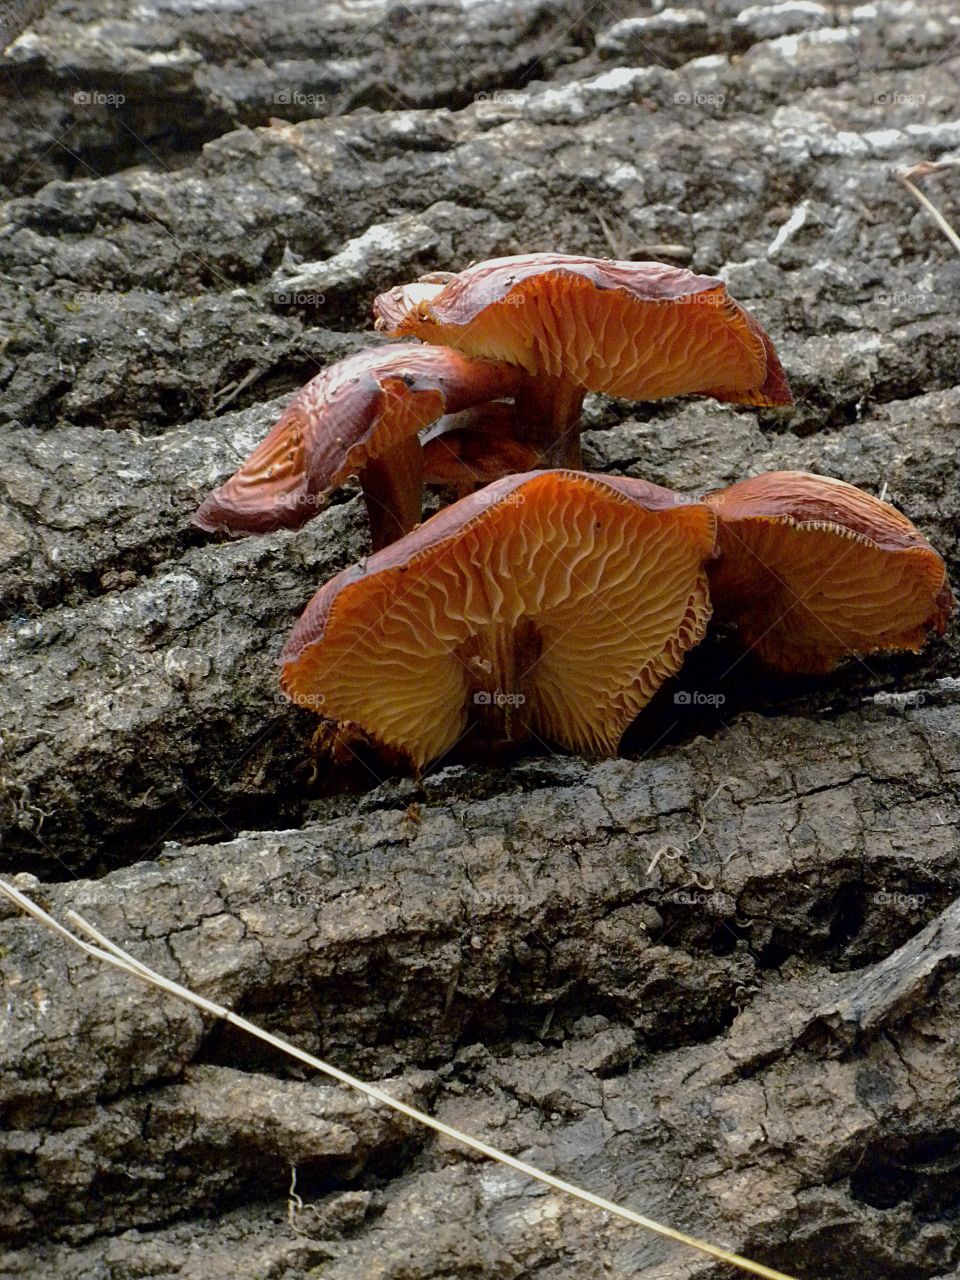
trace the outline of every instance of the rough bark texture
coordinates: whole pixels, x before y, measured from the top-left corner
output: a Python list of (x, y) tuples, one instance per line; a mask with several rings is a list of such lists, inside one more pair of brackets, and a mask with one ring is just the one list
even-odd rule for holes
[[(695, 9), (540, 2), (154, 5), (80, 1), (3, 10), (9, 44), (0, 81), (0, 325), (0, 862), (58, 912), (72, 905), (149, 963), (473, 1132), (611, 1197), (811, 1280), (960, 1276), (960, 846), (960, 645), (955, 628), (918, 658), (866, 660), (820, 682), (765, 679), (722, 635), (704, 643), (631, 734), (624, 759), (600, 764), (543, 755), (506, 766), (448, 765), (414, 780), (310, 776), (310, 717), (279, 701), (273, 660), (317, 582), (365, 552), (361, 500), (349, 491), (301, 532), (219, 544), (188, 532), (189, 513), (268, 429), (286, 395), (326, 362), (369, 343), (369, 300), (397, 279), (499, 253), (545, 249), (641, 257), (670, 244), (693, 269), (720, 274), (774, 336), (799, 402), (785, 417), (690, 401), (637, 407), (588, 398), (587, 463), (697, 493), (757, 470), (796, 466), (842, 477), (899, 504), (960, 573), (958, 256), (889, 170), (956, 152), (960, 24), (950, 0), (881, 0), (874, 5), (710, 2)], [(0, 1275), (7, 1276), (425, 1280), (496, 1276), (719, 1280), (724, 1270), (475, 1161), (75, 953), (6, 909), (0, 913)], [(949, 214), (960, 186), (948, 170), (924, 181)], [(287, 1222), (291, 1165), (308, 1207)]]

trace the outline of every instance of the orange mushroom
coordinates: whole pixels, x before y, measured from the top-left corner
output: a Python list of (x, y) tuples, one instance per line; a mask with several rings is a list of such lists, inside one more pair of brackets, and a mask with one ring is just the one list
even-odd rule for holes
[(519, 741), (531, 734), (569, 749), (599, 755), (614, 754), (624, 729), (703, 635), (711, 613), (705, 563), (714, 551), (716, 520), (712, 510), (642, 481), (561, 471), (542, 471), (507, 477), (445, 509), (393, 545), (336, 576), (318, 591), (295, 627), (281, 655), (283, 689), (292, 700), (359, 729), (382, 746), (402, 752), (418, 768), (447, 752), (474, 723), (497, 741)]
[(748, 312), (729, 297), (721, 280), (654, 262), (624, 262), (548, 253), (536, 253), (481, 262), (452, 277), (443, 272), (378, 296), (373, 307), (378, 330), (455, 348), (466, 355), (514, 363), (523, 369), (516, 401), (522, 440), (538, 448), (550, 464), (579, 467), (580, 463), (578, 420), (586, 390), (644, 401), (691, 392), (741, 404), (768, 406), (792, 403), (789, 387), (770, 338)]
[(425, 483), (454, 490), (458, 498), (507, 475), (534, 470), (544, 466), (538, 450), (516, 439), (516, 410), (512, 402), (492, 401), (487, 404), (445, 416), (425, 431), (421, 438), (423, 449)]
[(454, 351), (407, 342), (366, 350), (330, 366), (298, 392), (271, 431), (240, 469), (202, 503), (193, 522), (207, 532), (258, 533), (280, 528), (298, 528), (318, 512), (329, 492), (353, 474), (358, 475), (369, 515), (373, 545), (376, 550), (409, 530), (421, 519), (424, 466), (418, 431), (442, 416), (515, 393), (519, 372), (509, 365), (470, 359)]
[(919, 651), (931, 630), (943, 634), (954, 603), (944, 561), (902, 513), (864, 491), (836, 479), (799, 472), (782, 471), (759, 475), (708, 495), (705, 500), (717, 511), (719, 556), (710, 566), (710, 587), (717, 618), (735, 624), (744, 643), (767, 665), (791, 673), (826, 674), (848, 655), (901, 650)]

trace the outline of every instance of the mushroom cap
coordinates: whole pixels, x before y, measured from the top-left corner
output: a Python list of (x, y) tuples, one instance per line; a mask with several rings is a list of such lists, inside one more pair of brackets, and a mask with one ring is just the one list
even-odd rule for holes
[(539, 452), (532, 446), (516, 438), (516, 412), (513, 403), (493, 401), (484, 405), (443, 417), (424, 432), (422, 439), (425, 483), (457, 488), (465, 493), (511, 474), (541, 469), (544, 464)]
[(711, 591), (717, 618), (735, 623), (745, 644), (767, 665), (791, 673), (826, 674), (848, 655), (885, 651), (919, 651), (931, 630), (943, 634), (954, 603), (944, 561), (903, 514), (885, 502), (841, 480), (797, 471), (765, 473), (708, 495), (705, 500), (717, 511), (719, 556), (710, 567)]
[(208, 532), (261, 533), (280, 528), (298, 528), (318, 512), (328, 492), (369, 463), (441, 416), (516, 391), (517, 369), (490, 361), (470, 359), (455, 351), (426, 347), (418, 343), (399, 343), (365, 350), (329, 366), (297, 393), (271, 431), (232, 477), (210, 495), (195, 514), (193, 523)]
[(469, 727), (473, 704), (511, 698), (525, 729), (566, 748), (593, 754), (613, 754), (625, 728), (703, 635), (711, 612), (704, 564), (714, 549), (716, 526), (713, 510), (641, 481), (556, 470), (508, 476), (446, 508), (391, 546), (337, 575), (317, 592), (294, 629), (281, 655), (281, 685), (292, 700), (338, 720), (355, 722), (385, 746), (402, 751), (417, 768), (447, 751)]
[(692, 392), (740, 404), (779, 405), (793, 403), (789, 387), (771, 340), (754, 318), (728, 295), (722, 280), (655, 262), (620, 261), (546, 253), (492, 259), (472, 266), (446, 282), (420, 282), (398, 287), (378, 297), (373, 305), (377, 326), (396, 336), (415, 336), (426, 342), (452, 346), (465, 353), (519, 364), (529, 374), (562, 377), (586, 389), (626, 398), (648, 400)]

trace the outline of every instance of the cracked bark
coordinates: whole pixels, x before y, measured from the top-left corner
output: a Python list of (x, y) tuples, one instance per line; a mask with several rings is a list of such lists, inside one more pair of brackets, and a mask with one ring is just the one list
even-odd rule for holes
[[(692, 401), (633, 406), (587, 398), (586, 464), (698, 493), (765, 468), (817, 469), (887, 495), (922, 528), (960, 574), (960, 398), (955, 298), (960, 269), (948, 244), (888, 177), (890, 166), (937, 158), (960, 142), (951, 8), (946, 3), (813, 6), (710, 4), (698, 13), (563, 5), (371, 6), (361, 30), (353, 10), (160, 7), (152, 17), (97, 0), (48, 10), (6, 53), (0, 172), (12, 189), (0, 222), (0, 612), (0, 858), (6, 871), (33, 871), (56, 911), (72, 905), (145, 960), (295, 1041), (566, 1177), (810, 1280), (948, 1278), (960, 1263), (957, 1057), (960, 719), (956, 629), (918, 658), (867, 660), (820, 682), (766, 679), (721, 635), (700, 647), (632, 734), (625, 759), (597, 765), (551, 757), (317, 790), (307, 785), (310, 718), (277, 701), (273, 657), (317, 583), (365, 552), (365, 519), (353, 489), (299, 533), (217, 545), (188, 531), (190, 512), (267, 430), (287, 395), (322, 365), (370, 343), (369, 299), (398, 278), (499, 253), (546, 248), (627, 255), (654, 243), (687, 246), (694, 270), (718, 272), (775, 336), (799, 403), (786, 419)], [(8, 912), (0, 918), (0, 1274), (61, 1276), (324, 1277), (718, 1276), (717, 1268), (542, 1193), (311, 1078), (188, 1009), (105, 972)], [(713, 713), (674, 703), (674, 688), (724, 695)], [(128, 109), (74, 103), (75, 90), (125, 93)], [(307, 1208), (287, 1222), (291, 1163)], [(325, 102), (272, 101), (286, 85)], [(49, 141), (69, 127), (73, 160)]]

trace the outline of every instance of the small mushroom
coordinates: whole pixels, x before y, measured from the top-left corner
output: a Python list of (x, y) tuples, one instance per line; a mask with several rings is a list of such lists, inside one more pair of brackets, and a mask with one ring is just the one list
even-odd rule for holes
[(422, 435), (425, 483), (454, 490), (457, 497), (462, 497), (506, 475), (534, 470), (544, 466), (538, 450), (516, 439), (516, 410), (512, 403), (493, 401), (487, 404), (442, 417)]
[(521, 439), (537, 447), (551, 465), (580, 467), (579, 417), (586, 390), (644, 401), (691, 392), (741, 404), (768, 406), (792, 403), (789, 387), (770, 338), (748, 312), (728, 296), (722, 280), (655, 262), (616, 261), (538, 252), (477, 263), (446, 282), (425, 280), (381, 294), (373, 304), (377, 327), (389, 333), (453, 347), (467, 355), (515, 363), (523, 370), (516, 401)]
[(931, 631), (943, 634), (954, 603), (943, 560), (902, 513), (868, 493), (836, 479), (799, 472), (782, 471), (759, 475), (708, 495), (705, 500), (717, 511), (719, 556), (710, 566), (710, 587), (717, 619), (735, 624), (744, 643), (767, 665), (788, 673), (826, 674), (846, 656), (880, 651), (919, 650)]
[(470, 359), (452, 350), (406, 342), (363, 351), (327, 368), (298, 392), (274, 427), (237, 472), (205, 500), (194, 517), (194, 524), (209, 532), (260, 533), (280, 528), (298, 528), (318, 512), (330, 491), (354, 474), (358, 475), (368, 511), (374, 550), (410, 530), (421, 519), (424, 470), (418, 431), (443, 415), (515, 393), (519, 372), (509, 365)]
[(713, 553), (716, 529), (714, 511), (642, 481), (563, 471), (541, 471), (507, 477), (441, 511), (395, 544), (333, 578), (315, 594), (283, 649), (281, 685), (292, 701), (358, 726), (383, 746), (400, 751), (418, 768), (448, 751), (474, 723), (496, 742), (518, 742), (531, 734), (574, 751), (613, 755), (625, 728), (703, 635), (711, 613), (705, 563)]

